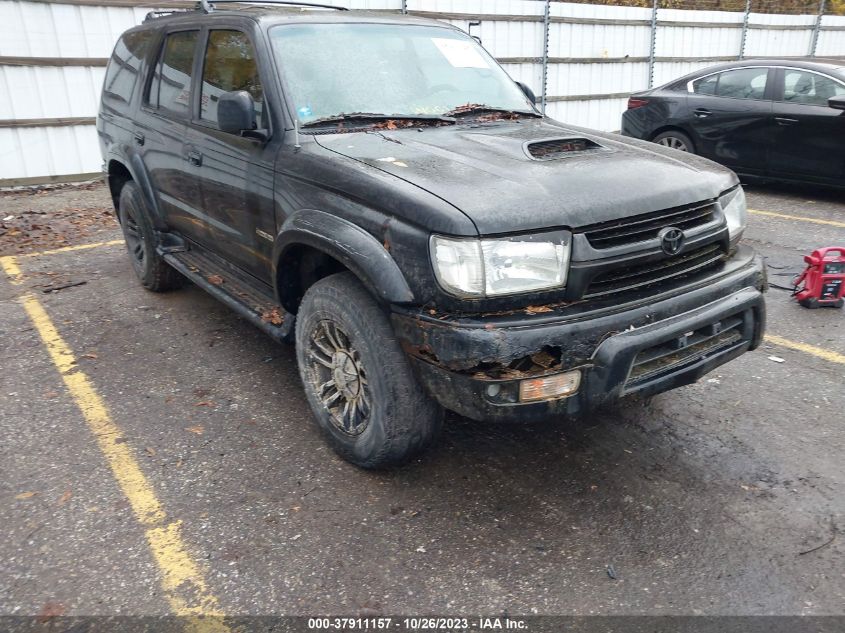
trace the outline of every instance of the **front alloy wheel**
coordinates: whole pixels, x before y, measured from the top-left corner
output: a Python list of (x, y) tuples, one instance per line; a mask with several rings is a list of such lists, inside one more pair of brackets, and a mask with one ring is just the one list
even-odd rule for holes
[(394, 332), (386, 309), (376, 301), (353, 274), (344, 272), (321, 279), (308, 289), (299, 307), (296, 320), (296, 354), (304, 391), (318, 427), (334, 450), (349, 462), (365, 468), (381, 468), (406, 462), (434, 442), (440, 430), (443, 414), (441, 407), (430, 398), (416, 379), (409, 362)]
[(306, 371), (306, 375), (313, 389), (330, 415), (331, 422), (339, 431), (353, 436), (361, 434), (367, 426), (371, 409), (371, 396), (365, 370), (359, 353), (352, 344), (349, 337), (338, 324), (330, 320), (319, 321), (309, 336), (309, 348), (306, 358), (309, 366)]

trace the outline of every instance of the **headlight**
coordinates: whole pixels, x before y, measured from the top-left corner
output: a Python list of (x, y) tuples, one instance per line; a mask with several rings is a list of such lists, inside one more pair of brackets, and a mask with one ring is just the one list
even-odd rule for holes
[(739, 185), (737, 188), (721, 197), (719, 201), (727, 222), (731, 242), (735, 242), (740, 239), (747, 223), (747, 203), (743, 188)]
[(460, 296), (479, 298), (521, 293), (565, 286), (569, 261), (571, 234), (565, 230), (551, 233), (519, 236), (497, 239), (453, 238), (435, 235), (431, 237), (430, 249), (433, 266), (439, 283), (449, 293)]

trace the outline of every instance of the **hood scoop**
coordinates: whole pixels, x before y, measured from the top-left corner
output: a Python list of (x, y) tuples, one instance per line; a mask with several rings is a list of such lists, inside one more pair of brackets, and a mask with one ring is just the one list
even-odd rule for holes
[(574, 138), (559, 138), (528, 142), (524, 147), (526, 153), (531, 159), (543, 161), (561, 159), (573, 154), (604, 149), (601, 145), (589, 139), (576, 137)]

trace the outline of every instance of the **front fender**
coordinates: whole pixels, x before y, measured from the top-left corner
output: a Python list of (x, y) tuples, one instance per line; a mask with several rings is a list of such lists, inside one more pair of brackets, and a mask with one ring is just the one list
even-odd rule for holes
[(284, 223), (277, 237), (274, 249), (274, 278), (278, 278), (278, 267), (289, 249), (302, 245), (309, 246), (334, 258), (359, 278), (372, 295), (386, 303), (414, 303), (414, 295), (399, 268), (385, 247), (372, 235), (360, 227), (346, 220), (322, 211), (306, 209), (292, 214)]

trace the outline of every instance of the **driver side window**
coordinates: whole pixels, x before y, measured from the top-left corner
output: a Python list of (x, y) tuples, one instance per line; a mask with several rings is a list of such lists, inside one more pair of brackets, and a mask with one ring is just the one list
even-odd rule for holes
[(217, 126), (217, 104), (220, 96), (227, 92), (247, 90), (255, 102), (256, 122), (259, 129), (266, 127), (264, 119), (264, 104), (263, 89), (259, 76), (257, 63), (254, 49), (247, 35), (239, 31), (229, 30), (212, 30), (209, 35), (203, 66), (200, 118)]

